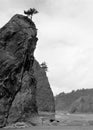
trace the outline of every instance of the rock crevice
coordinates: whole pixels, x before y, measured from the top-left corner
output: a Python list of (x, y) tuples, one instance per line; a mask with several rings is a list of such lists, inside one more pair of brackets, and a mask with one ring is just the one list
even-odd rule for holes
[[(0, 29), (0, 127), (3, 127), (13, 119), (13, 121), (11, 122), (23, 119), (22, 115), (22, 112), (24, 112), (24, 118), (29, 112), (29, 115), (30, 117), (34, 110), (34, 113), (37, 113), (37, 109), (35, 101), (35, 95), (36, 81), (33, 74), (33, 70), (32, 68), (34, 60), (34, 52), (36, 45), (37, 40), (38, 40), (36, 36), (37, 36), (37, 30), (34, 23), (28, 18), (22, 15), (21, 15), (18, 14), (13, 17), (12, 18), (4, 27)], [(26, 88), (23, 94), (23, 96), (25, 96), (23, 103), (23, 105), (20, 105), (19, 108), (16, 108), (16, 113), (17, 111), (18, 115), (16, 119), (13, 116), (15, 115), (11, 115), (11, 105), (13, 105), (13, 101), (16, 100), (16, 95), (20, 93), (17, 92), (21, 92), (21, 89), (24, 84), (26, 84), (24, 85), (30, 89), (27, 90)], [(20, 106), (22, 110), (21, 113), (21, 114), (19, 114), (20, 112)], [(25, 76), (27, 81), (24, 83)], [(30, 107), (26, 108), (28, 104), (29, 106)], [(26, 100), (28, 96), (29, 100)]]

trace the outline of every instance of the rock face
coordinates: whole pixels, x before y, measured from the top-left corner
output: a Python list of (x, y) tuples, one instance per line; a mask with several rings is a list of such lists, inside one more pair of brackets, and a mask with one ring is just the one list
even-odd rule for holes
[(33, 66), (34, 74), (34, 75), (37, 81), (37, 87), (36, 98), (38, 110), (40, 111), (55, 112), (55, 103), (53, 94), (51, 89), (50, 86), (47, 76), (45, 71), (35, 59)]
[[(36, 82), (35, 78), (33, 74), (34, 73), (32, 68), (34, 60), (34, 55), (33, 57), (34, 50), (36, 46), (37, 38), (37, 31), (34, 23), (28, 18), (26, 16), (20, 15), (19, 16), (18, 14), (13, 17), (12, 18), (5, 26), (0, 29), (0, 127), (2, 127), (6, 125), (8, 123), (12, 123), (17, 121), (30, 120), (31, 116), (33, 116), (37, 114), (36, 97)], [(15, 106), (16, 104), (16, 108)]]
[[(35, 60), (34, 61), (33, 66), (32, 68), (34, 73), (33, 73), (37, 83), (36, 87), (37, 87), (34, 92), (37, 92), (35, 93), (36, 97), (36, 100), (35, 102), (35, 98), (32, 98), (31, 97), (30, 89), (29, 88), (29, 83), (28, 85), (30, 79), (29, 76), (28, 77), (26, 72), (23, 79), (23, 85), (22, 83), (21, 91), (16, 95), (11, 107), (8, 119), (8, 121), (10, 124), (15, 122), (18, 121), (24, 121), (28, 122), (30, 119), (31, 123), (32, 121), (31, 115), (32, 117), (35, 115), (32, 116), (32, 112), (33, 113), (35, 113), (36, 109), (36, 108), (33, 107), (35, 106), (31, 104), (34, 104), (36, 101), (37, 106), (38, 111), (56, 112), (55, 111), (55, 106), (53, 94), (50, 87), (47, 76), (46, 77), (46, 73), (43, 68), (39, 66), (41, 65)], [(31, 114), (29, 113), (29, 106), (32, 108), (30, 108)], [(31, 85), (33, 84), (30, 84), (32, 89), (33, 88), (35, 87)], [(28, 111), (27, 113), (25, 112), (24, 111), (24, 105), (25, 107), (25, 111)], [(32, 96), (34, 97), (34, 95)]]

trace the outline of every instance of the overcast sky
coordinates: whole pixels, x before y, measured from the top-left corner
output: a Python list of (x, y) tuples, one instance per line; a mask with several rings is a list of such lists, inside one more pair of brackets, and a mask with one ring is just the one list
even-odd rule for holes
[(23, 10), (28, 9), (31, 7), (35, 7), (39, 12), (39, 14), (33, 16), (33, 20), (34, 20), (37, 26), (38, 30), (38, 34), (39, 40), (37, 45), (37, 49), (35, 51), (35, 56), (37, 60), (41, 63), (41, 62), (46, 61), (46, 62), (48, 66), (48, 75), (51, 87), (54, 93), (54, 94), (58, 94), (60, 92), (70, 92), (68, 91), (84, 88), (92, 88), (93, 86), (93, 0), (0, 0), (0, 26), (4, 25), (15, 13), (23, 13)]

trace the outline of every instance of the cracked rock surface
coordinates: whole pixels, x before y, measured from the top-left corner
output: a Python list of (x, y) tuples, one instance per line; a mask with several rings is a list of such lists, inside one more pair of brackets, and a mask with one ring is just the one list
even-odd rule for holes
[[(36, 45), (37, 40), (38, 40), (36, 36), (37, 36), (37, 31), (35, 25), (30, 19), (25, 16), (17, 14), (16, 15), (12, 17), (8, 23), (3, 27), (0, 30), (0, 127), (3, 127), (10, 123), (10, 124), (14, 122), (30, 120), (30, 118), (37, 114), (36, 97), (36, 80), (33, 74), (34, 73), (32, 67), (33, 67), (34, 57), (34, 52)], [(12, 106), (16, 103), (17, 104), (16, 107), (14, 107)], [(16, 99), (18, 98), (19, 100)]]

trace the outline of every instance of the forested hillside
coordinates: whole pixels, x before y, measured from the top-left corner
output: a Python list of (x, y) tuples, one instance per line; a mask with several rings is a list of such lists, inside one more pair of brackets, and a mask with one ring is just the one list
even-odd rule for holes
[(93, 97), (93, 89), (80, 89), (82, 90), (73, 91), (69, 93), (65, 93), (63, 92), (56, 96), (55, 99), (55, 104), (56, 110), (64, 110), (62, 111), (67, 110), (68, 111), (71, 107), (72, 104), (78, 99), (83, 96), (88, 96)]

